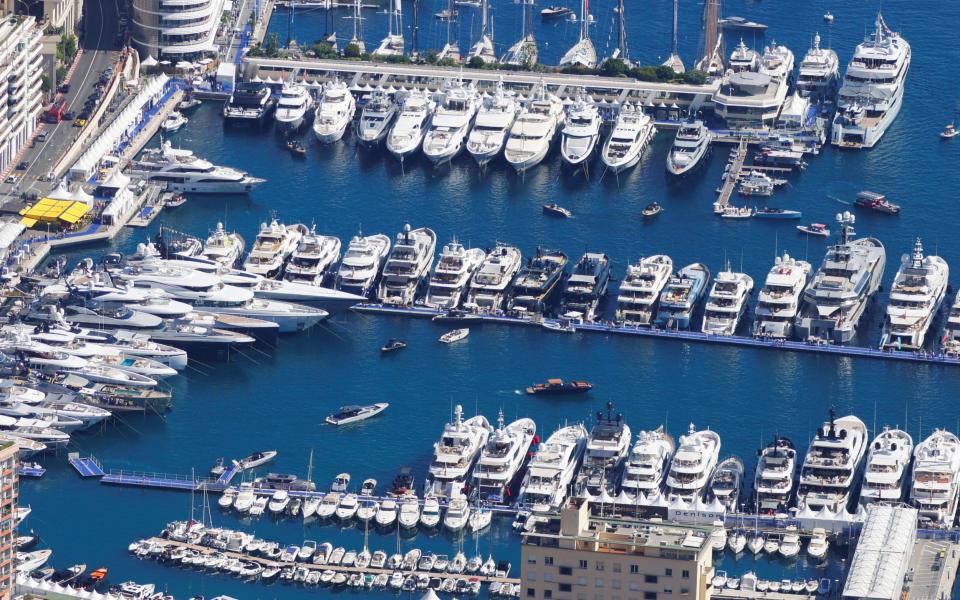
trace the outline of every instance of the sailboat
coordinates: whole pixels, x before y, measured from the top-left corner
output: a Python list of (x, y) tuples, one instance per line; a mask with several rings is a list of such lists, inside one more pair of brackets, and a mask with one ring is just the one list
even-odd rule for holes
[(469, 54), (470, 59), (475, 57), (480, 59), (485, 63), (492, 63), (496, 62), (496, 57), (493, 42), (493, 30), (492, 25), (489, 19), (488, 0), (482, 0), (481, 9), (481, 33), (480, 38), (471, 48)]
[(530, 68), (536, 64), (538, 59), (538, 51), (535, 38), (531, 32), (530, 16), (533, 0), (524, 0), (523, 4), (522, 35), (519, 41), (512, 45), (501, 59), (502, 63), (510, 65)]
[(597, 54), (595, 46), (589, 36), (590, 15), (589, 14), (589, 0), (582, 0), (581, 9), (582, 15), (580, 36), (578, 41), (561, 59), (559, 63), (560, 67), (576, 66), (580, 66), (592, 69), (597, 66)]
[(678, 53), (678, 6), (679, 0), (673, 0), (673, 15), (672, 38), (672, 44), (671, 55), (662, 65), (672, 67), (674, 72), (680, 74), (685, 72), (685, 67)]
[(438, 54), (438, 60), (450, 59), (459, 62), (460, 60), (460, 53), (457, 34), (458, 28), (457, 26), (458, 12), (455, 5), (454, 0), (448, 0), (448, 7), (445, 18), (447, 23), (446, 42), (444, 46)]
[(362, 9), (361, 0), (355, 0), (354, 4), (353, 25), (353, 33), (350, 44), (357, 47), (361, 55), (366, 53), (366, 49), (362, 29), (362, 21), (363, 19), (361, 9)]
[(388, 34), (374, 53), (375, 55), (384, 56), (402, 56), (404, 52), (403, 24), (401, 0), (393, 0), (391, 9), (389, 15), (389, 25)]

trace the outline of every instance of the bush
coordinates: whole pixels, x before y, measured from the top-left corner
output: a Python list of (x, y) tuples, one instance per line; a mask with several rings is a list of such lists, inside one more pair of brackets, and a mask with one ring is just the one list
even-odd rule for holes
[(701, 70), (693, 69), (695, 70), (686, 71), (682, 77), (683, 82), (692, 85), (702, 85), (706, 83), (708, 77), (707, 73)]
[(311, 50), (317, 58), (324, 59), (331, 59), (339, 57), (336, 51), (330, 43), (317, 41), (312, 45)]
[(468, 68), (477, 69), (482, 69), (486, 67), (485, 61), (479, 56), (474, 56), (468, 61), (467, 66)]
[(359, 45), (355, 43), (350, 43), (345, 47), (343, 52), (343, 56), (347, 58), (360, 58), (361, 54)]
[(434, 65), (437, 63), (439, 56), (436, 50), (430, 50), (425, 57), (425, 61), (429, 64)]
[(599, 74), (610, 77), (621, 77), (625, 76), (628, 69), (626, 64), (622, 59), (616, 58), (609, 58), (603, 63), (599, 69)]
[(655, 74), (656, 72), (657, 81), (669, 81), (675, 77), (676, 75), (675, 71), (669, 66), (665, 65), (661, 65), (656, 67)]
[(41, 75), (41, 91), (45, 93), (49, 92), (51, 89), (51, 80), (45, 75)]
[(65, 66), (61, 66), (57, 68), (56, 75), (56, 81), (61, 82), (66, 78), (68, 70)]
[(648, 82), (657, 81), (657, 72), (655, 67), (649, 66), (643, 67), (636, 67), (627, 72), (630, 76), (640, 81), (646, 81)]
[(584, 75), (593, 75), (597, 73), (597, 71), (588, 67), (581, 65), (570, 65), (561, 69), (560, 72), (565, 74)]

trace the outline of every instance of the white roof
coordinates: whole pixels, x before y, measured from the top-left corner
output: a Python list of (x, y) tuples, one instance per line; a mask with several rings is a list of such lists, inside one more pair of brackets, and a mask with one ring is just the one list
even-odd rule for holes
[(18, 222), (4, 221), (0, 221), (0, 250), (7, 249), (25, 229), (25, 226)]
[(911, 507), (871, 504), (857, 546), (843, 592), (843, 598), (895, 600), (900, 597), (904, 574), (908, 564), (916, 534), (917, 509)]

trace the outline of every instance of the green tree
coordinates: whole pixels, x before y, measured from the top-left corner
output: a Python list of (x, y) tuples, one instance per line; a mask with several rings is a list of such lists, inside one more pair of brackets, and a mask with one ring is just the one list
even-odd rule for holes
[(481, 69), (485, 68), (486, 62), (479, 56), (474, 56), (469, 60), (467, 64), (468, 68), (477, 69)]
[(621, 58), (609, 58), (603, 63), (599, 69), (599, 73), (602, 75), (612, 77), (624, 77), (628, 69), (626, 64)]
[(45, 75), (41, 75), (41, 88), (42, 92), (46, 93), (51, 90), (51, 80)]
[(67, 72), (67, 68), (63, 66), (57, 67), (56, 76), (56, 81), (61, 82), (66, 78)]
[(430, 50), (427, 54), (425, 58), (426, 62), (430, 64), (436, 64), (439, 57), (438, 53), (434, 50)]
[(708, 77), (707, 73), (701, 70), (693, 69), (695, 70), (686, 71), (682, 76), (684, 83), (695, 85), (702, 85), (706, 83)]
[(349, 58), (360, 58), (361, 54), (359, 45), (355, 43), (349, 43), (344, 49), (343, 53), (344, 57)]
[(661, 65), (656, 68), (655, 72), (657, 81), (668, 81), (674, 78), (676, 75), (675, 71), (669, 66), (665, 65)]
[(268, 57), (274, 57), (278, 56), (280, 43), (279, 36), (276, 32), (273, 32), (268, 35), (265, 42), (264, 55)]
[(312, 51), (317, 58), (326, 59), (333, 59), (338, 57), (338, 54), (331, 44), (326, 42), (315, 42), (312, 46)]

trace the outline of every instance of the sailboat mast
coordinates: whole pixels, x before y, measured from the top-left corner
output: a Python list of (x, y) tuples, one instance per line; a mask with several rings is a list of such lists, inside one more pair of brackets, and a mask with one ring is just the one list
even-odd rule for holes
[(412, 52), (417, 54), (419, 43), (419, 0), (414, 0), (413, 5), (413, 16), (412, 39)]
[(452, 43), (453, 31), (453, 27), (455, 16), (455, 5), (454, 0), (448, 0), (447, 30), (446, 35), (446, 42), (449, 47)]
[(582, 13), (581, 30), (580, 39), (583, 40), (587, 38), (589, 34), (589, 0), (582, 0)]
[(673, 5), (673, 13), (672, 36), (672, 55), (678, 56), (678, 4), (679, 0), (674, 0)]
[(481, 25), (481, 37), (488, 35), (488, 0), (482, 0)]
[(619, 57), (624, 60), (628, 60), (628, 55), (625, 28), (625, 11), (624, 0), (619, 0), (618, 5), (618, 39)]

